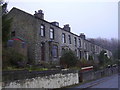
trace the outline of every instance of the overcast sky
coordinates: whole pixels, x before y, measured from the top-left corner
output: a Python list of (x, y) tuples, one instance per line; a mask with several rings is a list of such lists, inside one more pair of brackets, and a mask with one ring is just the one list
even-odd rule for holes
[(59, 22), (61, 28), (65, 24), (69, 24), (72, 32), (78, 35), (82, 32), (83, 33), (85, 33), (86, 37), (91, 38), (98, 38), (98, 37), (110, 39), (113, 38), (118, 38), (118, 1), (116, 0), (100, 0), (96, 1), (92, 0), (54, 0), (4, 0), (8, 2), (8, 10), (10, 10), (14, 7), (21, 9), (31, 14), (34, 14), (34, 11), (41, 9), (43, 10), (45, 19), (46, 20), (50, 22), (55, 21)]

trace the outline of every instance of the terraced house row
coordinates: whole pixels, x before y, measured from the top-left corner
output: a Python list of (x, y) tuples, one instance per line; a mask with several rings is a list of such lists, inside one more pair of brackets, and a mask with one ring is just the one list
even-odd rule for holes
[[(33, 60), (37, 63), (36, 64), (42, 61), (48, 62), (50, 61), (55, 62), (59, 62), (60, 56), (61, 58), (62, 53), (65, 49), (69, 49), (73, 50), (79, 59), (83, 58), (83, 57), (88, 60), (89, 55), (93, 56), (94, 59), (97, 60), (97, 56), (102, 50), (106, 50), (107, 52), (108, 57), (111, 57), (112, 55), (111, 51), (110, 51), (92, 43), (86, 39), (85, 35), (82, 33), (79, 35), (77, 35), (71, 32), (71, 28), (70, 28), (69, 24), (64, 25), (64, 27), (63, 28), (59, 27), (59, 23), (57, 22), (49, 22), (45, 20), (44, 19), (44, 14), (42, 10), (35, 11), (35, 13), (36, 14), (32, 15), (21, 10), (16, 8), (14, 8), (9, 12), (8, 17), (11, 18), (12, 18), (11, 35), (11, 40), (9, 40), (9, 45), (10, 43), (11, 47), (15, 47), (17, 50), (28, 57), (28, 59)], [(12, 45), (12, 43), (14, 43), (13, 46)]]

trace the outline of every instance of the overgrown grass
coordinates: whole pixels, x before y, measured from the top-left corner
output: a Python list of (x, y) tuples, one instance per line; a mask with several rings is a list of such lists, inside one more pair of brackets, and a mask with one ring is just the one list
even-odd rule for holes
[(31, 67), (19, 68), (12, 66), (10, 66), (4, 69), (2, 70), (4, 71), (9, 70), (13, 71), (11, 70), (22, 70), (35, 71), (41, 71), (50, 70), (47, 68), (43, 68)]
[(81, 68), (79, 67), (72, 67), (68, 69), (75, 70), (81, 70)]
[(13, 66), (9, 66), (5, 68), (4, 67), (3, 71), (8, 70), (24, 70), (24, 68), (17, 68)]
[(26, 68), (26, 70), (31, 71), (41, 71), (50, 70), (48, 68), (44, 68), (32, 67), (28, 67), (30, 68)]

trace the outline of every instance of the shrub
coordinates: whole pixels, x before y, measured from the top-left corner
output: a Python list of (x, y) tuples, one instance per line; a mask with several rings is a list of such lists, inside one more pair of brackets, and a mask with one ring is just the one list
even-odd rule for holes
[(94, 66), (95, 62), (94, 64), (94, 60), (86, 60), (83, 56), (77, 63), (77, 67), (83, 67), (90, 66)]
[(93, 56), (89, 55), (88, 59), (89, 61), (93, 61)]
[(105, 53), (107, 52), (103, 50), (102, 50), (99, 55), (99, 57), (98, 55), (99, 63), (101, 66), (105, 66), (103, 65), (106, 64), (109, 60), (109, 59)]
[(14, 49), (10, 48), (3, 48), (2, 55), (2, 62), (3, 66), (2, 64), (3, 68), (3, 69), (9, 67), (10, 66), (12, 66), (15, 67), (13, 66), (18, 67), (25, 67), (27, 62), (27, 58), (24, 56), (16, 52)]
[(70, 67), (74, 67), (76, 64), (78, 60), (75, 54), (72, 50), (65, 50), (63, 54), (60, 59), (60, 64), (65, 67), (67, 68)]
[(85, 58), (81, 58), (77, 63), (78, 68), (79, 67), (83, 67), (88, 65), (87, 62), (87, 60)]

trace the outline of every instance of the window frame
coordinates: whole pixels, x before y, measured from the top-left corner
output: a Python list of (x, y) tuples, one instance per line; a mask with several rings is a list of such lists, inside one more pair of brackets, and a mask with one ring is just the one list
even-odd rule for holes
[(54, 58), (58, 58), (58, 46), (57, 45), (53, 45), (52, 48), (52, 57)]
[(79, 39), (79, 47), (81, 47), (82, 46), (81, 39)]
[(22, 48), (26, 48), (26, 42), (23, 41), (22, 44)]
[(77, 46), (77, 39), (78, 38), (74, 37), (74, 45)]
[(14, 40), (8, 40), (7, 43), (8, 48), (9, 47), (13, 47), (14, 43)]
[(71, 39), (71, 35), (68, 35), (69, 43), (70, 44), (72, 44)]
[(17, 32), (13, 31), (11, 33), (11, 37), (15, 37), (16, 33)]
[[(50, 28), (49, 33), (50, 37), (49, 35), (50, 39), (54, 39), (54, 29), (52, 28)], [(52, 36), (51, 37), (51, 35), (52, 35)]]
[(77, 54), (77, 49), (75, 49), (75, 54), (77, 57), (78, 52)]
[(41, 24), (40, 29), (40, 33), (41, 37), (45, 37), (45, 25)]
[(66, 37), (65, 33), (62, 33), (62, 43), (66, 43)]

